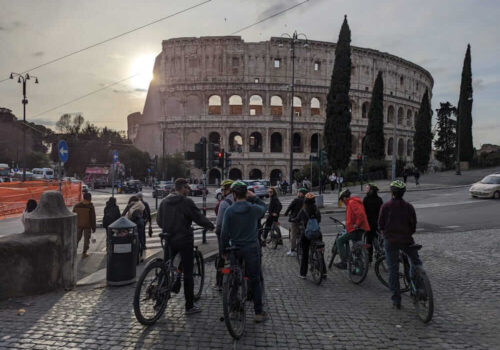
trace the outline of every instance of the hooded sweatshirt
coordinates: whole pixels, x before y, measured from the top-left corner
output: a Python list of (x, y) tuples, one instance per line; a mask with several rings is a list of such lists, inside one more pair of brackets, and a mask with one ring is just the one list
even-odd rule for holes
[(257, 244), (257, 239), (258, 235), (257, 228), (257, 221), (267, 212), (267, 206), (261, 199), (257, 197), (248, 198), (247, 201), (236, 202), (226, 209), (223, 220), (221, 236), (222, 246), (223, 249), (229, 246), (229, 242), (231, 239), (232, 245), (239, 246), (239, 247)]
[(346, 230), (348, 234), (358, 229), (361, 229), (365, 231), (370, 231), (370, 227), (368, 221), (365, 211), (363, 203), (359, 197), (351, 197), (346, 200)]
[(92, 229), (94, 232), (96, 229), (96, 217), (95, 210), (93, 205), (90, 201), (84, 200), (74, 206), (73, 212), (77, 214), (77, 227), (80, 229)]

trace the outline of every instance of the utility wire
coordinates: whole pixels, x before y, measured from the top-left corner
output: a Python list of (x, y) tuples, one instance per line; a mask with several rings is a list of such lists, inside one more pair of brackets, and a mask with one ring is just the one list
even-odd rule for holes
[[(118, 81), (112, 83), (101, 88), (97, 90), (92, 91), (86, 94), (69, 101), (45, 111), (34, 115), (31, 117), (36, 117), (47, 113), (77, 101), (94, 94), (113, 86), (124, 82), (142, 73), (138, 73)], [(246, 26), (230, 34), (233, 35), (239, 33), (252, 27), (256, 25), (264, 22), (270, 19), (283, 14), (309, 1), (310, 0), (306, 0), (302, 2), (294, 5), (271, 15), (267, 17), (252, 24)]]
[[(51, 64), (85, 51), (98, 46), (116, 39), (127, 35), (139, 30), (160, 22), (171, 18), (180, 14), (184, 13), (201, 6), (213, 0), (206, 0), (202, 2), (174, 13), (133, 29), (127, 31), (104, 40), (83, 48), (62, 56), (46, 62), (39, 65), (26, 70), (20, 74), (24, 74), (31, 71), (32, 71)], [(11, 78), (6, 78), (0, 81), (0, 83), (5, 82)]]

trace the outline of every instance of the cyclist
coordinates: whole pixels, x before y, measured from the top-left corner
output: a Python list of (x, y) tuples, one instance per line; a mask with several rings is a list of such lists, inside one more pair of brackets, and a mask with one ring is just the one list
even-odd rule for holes
[(336, 242), (341, 261), (334, 265), (340, 269), (347, 269), (347, 248), (350, 240), (361, 240), (364, 232), (370, 231), (370, 227), (368, 221), (363, 204), (363, 203), (359, 197), (351, 197), (351, 193), (349, 189), (346, 189), (340, 192), (339, 199), (342, 200), (346, 207), (346, 234), (340, 236)]
[(404, 182), (398, 180), (391, 182), (390, 187), (392, 198), (381, 207), (378, 223), (379, 228), (385, 239), (385, 251), (389, 272), (389, 284), (392, 294), (392, 300), (394, 308), (401, 309), (401, 302), (399, 277), (399, 250), (403, 250), (408, 256), (414, 266), (423, 264), (419, 258), (418, 251), (414, 249), (408, 249), (414, 242), (412, 236), (416, 229), (417, 220), (415, 210), (413, 206), (402, 198), (406, 190), (406, 186)]
[(377, 185), (373, 183), (369, 183), (366, 187), (367, 193), (363, 200), (363, 203), (370, 229), (366, 234), (366, 243), (369, 244), (368, 250), (369, 260), (372, 263), (373, 247), (373, 240), (376, 236), (376, 233), (378, 225), (378, 220), (380, 209), (384, 201), (378, 196), (379, 189)]
[(308, 193), (307, 189), (303, 188), (299, 188), (297, 193), (297, 197), (290, 203), (284, 215), (286, 216), (290, 215), (289, 220), (291, 223), (290, 237), (291, 243), (290, 241), (291, 246), (290, 251), (286, 253), (289, 256), (296, 256), (296, 239), (300, 232), (300, 225), (292, 220), (297, 216), (297, 215), (302, 208), (304, 203), (304, 196)]
[[(302, 257), (299, 277), (305, 280), (306, 276), (308, 267), (309, 250), (311, 242), (305, 235), (305, 229), (310, 218), (316, 218), (319, 224), (321, 221), (321, 214), (315, 203), (315, 195), (312, 193), (307, 193), (305, 196), (303, 206), (293, 221), (298, 224), (300, 228), (301, 235), (302, 253)], [(323, 273), (323, 277), (326, 277), (326, 267)], [(323, 267), (327, 266), (323, 260)], [(323, 238), (320, 236), (320, 240)]]
[(169, 235), (168, 242), (171, 252), (174, 256), (178, 253), (180, 253), (183, 268), (184, 282), (185, 308), (185, 314), (192, 314), (201, 312), (201, 308), (194, 304), (193, 258), (194, 236), (191, 226), (193, 221), (199, 225), (210, 230), (214, 230), (214, 225), (205, 217), (201, 213), (199, 209), (195, 204), (192, 199), (187, 198), (190, 188), (187, 180), (183, 178), (175, 179), (174, 192), (170, 194), (162, 201), (158, 210), (157, 219), (157, 224), (163, 231)]
[(231, 185), (233, 184), (233, 180), (226, 179), (221, 184), (221, 191), (223, 198), (220, 203), (218, 208), (216, 222), (216, 228), (215, 232), (218, 240), (219, 254), (216, 260), (216, 283), (214, 289), (221, 291), (222, 289), (223, 276), (220, 271), (220, 268), (223, 268), (225, 263), (223, 256), (220, 237), (222, 225), (224, 214), (227, 208), (233, 204), (234, 200), (233, 196), (231, 192)]
[[(270, 202), (268, 208), (268, 216), (265, 223), (264, 238), (264, 242), (267, 238), (268, 234), (272, 227), (273, 223), (278, 221), (280, 213), (282, 209), (282, 205), (278, 198), (277, 192), (275, 188), (271, 187), (267, 190), (270, 198)], [(281, 244), (281, 239), (280, 242)]]
[(254, 321), (258, 323), (265, 321), (267, 318), (267, 314), (263, 309), (262, 296), (261, 273), (259, 250), (259, 245), (257, 235), (257, 220), (265, 214), (267, 207), (265, 203), (252, 192), (248, 191), (247, 186), (243, 181), (236, 181), (231, 186), (235, 203), (225, 210), (221, 234), (222, 247), (226, 248), (230, 245), (235, 246), (239, 248), (237, 255), (245, 261), (248, 276), (252, 286), (255, 317)]

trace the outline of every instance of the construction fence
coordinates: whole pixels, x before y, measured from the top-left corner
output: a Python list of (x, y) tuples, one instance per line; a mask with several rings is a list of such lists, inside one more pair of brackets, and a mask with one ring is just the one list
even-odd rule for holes
[[(35, 199), (38, 203), (44, 191), (55, 190), (59, 190), (59, 181), (47, 181), (42, 181), (12, 182), (0, 183), (0, 220), (21, 216), (26, 207), (26, 204), (29, 199)], [(82, 193), (81, 182), (77, 183), (63, 181), (61, 189), (66, 205), (71, 206), (81, 201)]]

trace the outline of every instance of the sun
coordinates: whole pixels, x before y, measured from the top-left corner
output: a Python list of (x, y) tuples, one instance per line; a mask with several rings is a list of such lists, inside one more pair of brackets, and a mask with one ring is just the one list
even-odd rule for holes
[(135, 75), (131, 80), (132, 86), (137, 89), (148, 89), (150, 83), (153, 78), (153, 69), (155, 58), (155, 54), (149, 54), (136, 57), (132, 62), (130, 68), (130, 75)]

